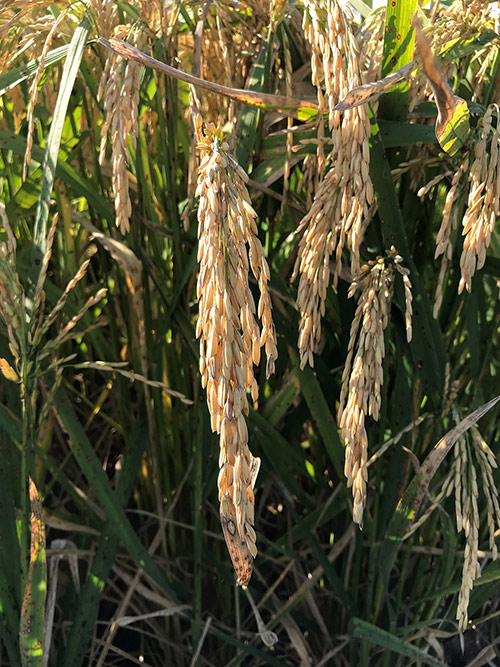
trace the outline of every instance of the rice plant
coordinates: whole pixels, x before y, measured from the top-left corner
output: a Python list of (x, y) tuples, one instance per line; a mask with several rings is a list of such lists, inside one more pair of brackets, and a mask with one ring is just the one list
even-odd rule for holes
[(500, 605), (498, 453), (500, 137), (500, 27), (497, 4), (479, 0), (434, 0), (423, 8), (414, 0), (404, 0), (374, 9), (362, 0), (105, 1), (62, 2), (3, 0), (0, 15), (0, 653), (2, 665), (133, 665), (493, 665), (500, 661)]

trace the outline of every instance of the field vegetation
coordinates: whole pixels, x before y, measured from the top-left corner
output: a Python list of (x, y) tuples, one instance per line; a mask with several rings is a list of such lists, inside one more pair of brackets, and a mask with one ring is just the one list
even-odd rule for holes
[(496, 225), (500, 212), (500, 49), (498, 4), (480, 0), (432, 1), (422, 10), (416, 0), (393, 0), (375, 11), (361, 0), (154, 0), (0, 1), (0, 663), (15, 666), (279, 666), (500, 665), (500, 565), (497, 557), (500, 517), (498, 494), (499, 412), (500, 239)]

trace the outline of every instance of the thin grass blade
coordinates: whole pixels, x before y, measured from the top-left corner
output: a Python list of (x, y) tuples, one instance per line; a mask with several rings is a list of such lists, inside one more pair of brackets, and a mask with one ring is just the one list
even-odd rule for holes
[(424, 652), (411, 644), (388, 632), (383, 630), (372, 624), (358, 618), (352, 618), (352, 637), (363, 639), (400, 655), (408, 657), (413, 661), (419, 661), (424, 664), (433, 667), (446, 667), (444, 663), (434, 659)]
[(84, 17), (74, 33), (69, 49), (62, 76), (60, 88), (49, 134), (42, 169), (42, 180), (34, 228), (34, 235), (30, 271), (30, 287), (28, 295), (27, 313), (31, 313), (30, 303), (34, 298), (34, 294), (42, 264), (42, 260), (45, 253), (47, 233), (47, 223), (49, 211), (49, 204), (53, 187), (62, 132), (68, 106), (70, 98), (91, 27), (88, 19)]
[[(27, 79), (37, 71), (39, 66), (39, 60), (38, 58), (11, 70), (0, 76), (0, 96), (1, 96), (15, 86), (21, 83)], [(68, 53), (70, 45), (64, 45), (49, 52), (45, 58), (45, 69), (58, 62), (64, 58)]]
[(94, 490), (110, 521), (110, 529), (113, 535), (119, 539), (134, 560), (145, 572), (176, 604), (180, 601), (178, 587), (168, 580), (139, 540), (123, 509), (116, 501), (116, 497), (109, 486), (109, 482), (101, 465), (82, 426), (77, 419), (72, 406), (64, 390), (59, 388), (53, 399), (59, 421), (69, 435), (69, 442), (71, 450), (81, 469)]
[[(119, 537), (112, 532), (112, 520), (108, 519), (104, 525), (98, 542), (96, 551), (88, 577), (82, 589), (78, 606), (73, 610), (71, 628), (64, 649), (57, 662), (63, 667), (76, 667), (83, 664), (93, 634), (105, 583), (108, 578), (120, 544)], [(125, 507), (133, 490), (143, 453), (144, 444), (147, 440), (147, 429), (144, 421), (140, 419), (137, 423), (136, 428), (130, 437), (128, 451), (124, 458), (122, 470), (119, 479), (116, 492), (116, 502), (121, 508)]]

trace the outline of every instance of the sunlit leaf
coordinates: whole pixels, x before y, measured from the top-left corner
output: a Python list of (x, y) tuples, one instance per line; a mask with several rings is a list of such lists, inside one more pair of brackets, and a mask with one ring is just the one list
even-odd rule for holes
[(430, 47), (429, 43), (420, 26), (419, 22), (415, 20), (416, 45), (422, 62), (423, 71), (432, 89), (438, 110), (438, 116), (436, 122), (436, 135), (439, 143), (445, 152), (453, 156), (465, 145), (470, 134), (469, 113), (466, 101), (453, 93), (437, 64)]

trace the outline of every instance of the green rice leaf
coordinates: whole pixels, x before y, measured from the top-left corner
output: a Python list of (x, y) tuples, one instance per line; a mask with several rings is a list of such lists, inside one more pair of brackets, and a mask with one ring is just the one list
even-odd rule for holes
[(69, 435), (69, 446), (82, 471), (94, 490), (110, 521), (109, 526), (113, 535), (120, 540), (133, 559), (151, 579), (155, 581), (174, 602), (179, 602), (179, 589), (168, 579), (148, 553), (138, 538), (123, 509), (116, 501), (115, 495), (110, 488), (108, 479), (91, 445), (83, 428), (77, 419), (67, 395), (62, 388), (59, 388), (53, 399), (56, 412), (60, 422)]
[[(114, 221), (114, 212), (112, 208), (104, 197), (96, 191), (95, 183), (83, 174), (76, 171), (66, 160), (66, 154), (61, 150), (58, 156), (55, 175), (63, 180), (67, 186), (71, 188), (75, 196), (81, 196), (85, 198), (94, 212), (109, 221)], [(26, 148), (26, 139), (0, 127), (0, 149), (12, 151), (18, 155), (24, 156)], [(32, 151), (32, 161), (42, 164), (45, 154), (43, 149), (38, 146), (33, 146)], [(7, 207), (8, 212), (12, 207), (17, 198), (13, 198)]]
[(61, 80), (60, 88), (53, 116), (42, 167), (42, 180), (35, 222), (30, 274), (30, 287), (28, 296), (27, 311), (31, 310), (29, 302), (33, 300), (36, 286), (46, 248), (47, 236), (47, 223), (49, 211), (49, 204), (52, 192), (62, 132), (70, 98), (91, 27), (88, 19), (84, 17), (75, 31), (70, 45)]
[[(0, 96), (15, 86), (21, 83), (37, 72), (41, 60), (38, 58), (13, 69), (0, 76)], [(71, 45), (64, 45), (49, 52), (45, 58), (45, 69), (46, 69), (63, 59), (68, 53)]]
[(444, 663), (434, 659), (424, 652), (411, 644), (388, 632), (378, 627), (359, 618), (353, 618), (351, 622), (351, 631), (353, 637), (366, 640), (373, 644), (380, 646), (399, 655), (407, 657), (414, 661), (419, 661), (424, 664), (433, 667), (446, 667)]
[[(79, 604), (75, 607), (71, 620), (70, 629), (66, 644), (58, 660), (58, 664), (62, 667), (75, 667), (86, 664), (86, 653), (93, 634), (105, 583), (109, 576), (120, 544), (120, 537), (113, 531), (112, 520), (108, 519), (103, 527), (91, 568), (79, 599)], [(134, 431), (130, 436), (127, 449), (115, 494), (117, 506), (126, 507), (134, 486), (141, 461), (144, 444), (147, 440), (147, 428), (144, 420), (140, 419), (137, 423)]]
[[(382, 78), (386, 77), (395, 71), (409, 64), (413, 58), (414, 34), (412, 27), (412, 19), (417, 8), (417, 0), (395, 0), (387, 3), (382, 64)], [(390, 120), (405, 120), (408, 102), (409, 82), (404, 81), (381, 98), (379, 112), (380, 117)]]
[[(257, 135), (259, 123), (261, 116), (260, 110), (252, 106), (246, 105), (241, 110), (238, 126), (238, 138), (236, 146), (236, 154), (237, 160), (241, 167), (248, 173), (254, 148), (258, 138)], [(268, 65), (270, 54), (270, 41), (269, 38), (266, 48), (262, 48), (253, 67), (253, 69), (249, 78), (248, 89), (254, 91), (261, 92), (265, 90), (266, 81), (268, 77)]]

